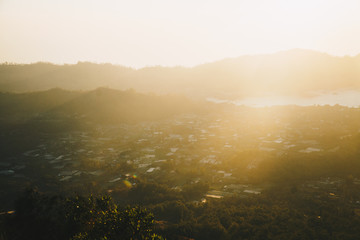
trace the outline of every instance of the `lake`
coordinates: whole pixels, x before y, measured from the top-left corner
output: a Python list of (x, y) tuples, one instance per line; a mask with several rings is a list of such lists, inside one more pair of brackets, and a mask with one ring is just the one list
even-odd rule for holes
[(252, 107), (264, 107), (275, 106), (296, 105), (301, 106), (324, 105), (339, 105), (351, 107), (360, 107), (360, 91), (346, 90), (348, 91), (343, 91), (328, 93), (320, 93), (314, 94), (313, 93), (314, 97), (303, 97), (281, 96), (276, 96), (254, 97), (248, 97), (243, 99), (237, 100), (232, 100), (213, 98), (207, 98), (208, 101), (216, 103), (229, 103), (241, 106), (242, 105)]

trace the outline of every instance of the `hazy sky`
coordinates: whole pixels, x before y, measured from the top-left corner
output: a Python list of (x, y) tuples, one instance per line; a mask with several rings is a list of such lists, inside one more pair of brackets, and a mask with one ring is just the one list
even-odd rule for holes
[(0, 0), (0, 62), (13, 62), (24, 63), (42, 61), (58, 63), (75, 63), (79, 61), (108, 62), (136, 67), (151, 65), (182, 65), (189, 66), (230, 57), (235, 57), (246, 54), (269, 53), (294, 48), (301, 48), (317, 50), (335, 55), (356, 55), (360, 53), (360, 0), (354, 0), (212, 0), (100, 0)]

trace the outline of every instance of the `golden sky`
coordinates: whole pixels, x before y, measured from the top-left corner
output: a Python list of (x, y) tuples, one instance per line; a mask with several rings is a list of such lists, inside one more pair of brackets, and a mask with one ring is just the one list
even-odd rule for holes
[(179, 65), (188, 66), (247, 54), (270, 53), (295, 48), (311, 49), (335, 55), (356, 55), (360, 53), (360, 0), (354, 0), (200, 0), (63, 0), (0, 0), (0, 62), (8, 62), (25, 63), (43, 61), (58, 63), (75, 63), (79, 61), (106, 62), (135, 67), (158, 65), (169, 66)]

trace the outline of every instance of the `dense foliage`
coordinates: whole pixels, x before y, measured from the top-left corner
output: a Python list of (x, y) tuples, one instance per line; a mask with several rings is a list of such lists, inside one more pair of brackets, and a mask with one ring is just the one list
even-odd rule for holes
[(78, 240), (119, 239), (163, 239), (153, 232), (154, 220), (153, 214), (145, 209), (138, 207), (128, 207), (121, 209), (113, 203), (111, 198), (107, 196), (97, 197), (79, 197), (79, 196), (67, 198), (45, 195), (33, 190), (28, 190), (22, 197), (17, 200), (15, 214), (9, 216), (5, 216), (2, 220), (2, 225), (5, 239), (69, 239)]
[[(169, 239), (356, 239), (360, 232), (360, 204), (353, 199), (358, 199), (360, 187), (348, 178), (335, 193), (327, 189), (306, 188), (302, 185), (291, 185), (275, 186), (270, 190), (258, 196), (238, 197), (229, 197), (222, 199), (210, 199), (206, 202), (176, 200), (166, 199), (167, 192), (162, 200), (155, 204), (147, 204), (147, 208), (155, 214), (139, 207), (132, 207), (120, 208), (107, 196), (97, 197), (74, 197), (66, 198), (41, 194), (36, 191), (28, 191), (18, 200), (15, 214), (2, 216), (2, 233), (3, 239), (148, 239), (162, 239), (155, 232)], [(154, 195), (161, 194), (161, 187), (155, 188), (151, 185), (142, 187), (152, 191)]]
[(156, 216), (167, 220), (166, 227), (161, 234), (169, 239), (175, 239), (179, 236), (185, 236), (196, 239), (357, 239), (360, 232), (360, 218), (358, 214), (358, 206), (345, 198), (338, 198), (325, 192), (315, 192), (302, 190), (292, 187), (291, 188), (279, 189), (272, 194), (267, 194), (246, 198), (239, 198), (235, 197), (209, 201), (205, 204), (197, 203), (168, 202), (154, 206), (153, 210)]

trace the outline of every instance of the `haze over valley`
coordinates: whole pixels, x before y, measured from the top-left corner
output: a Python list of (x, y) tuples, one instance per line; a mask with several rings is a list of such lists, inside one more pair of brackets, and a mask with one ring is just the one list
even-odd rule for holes
[(46, 239), (63, 240), (158, 240), (165, 239), (184, 240), (345, 239), (358, 239), (360, 235), (360, 50), (360, 2), (355, 0), (316, 0), (190, 1), (140, 0), (136, 1), (0, 0), (0, 240)]
[[(233, 100), (241, 100), (245, 98), (257, 98), (273, 96), (311, 98), (326, 94), (336, 94), (348, 91), (360, 91), (360, 55), (353, 57), (337, 57), (322, 53), (308, 50), (294, 49), (273, 54), (244, 56), (236, 58), (226, 59), (189, 68), (181, 67), (163, 67), (159, 66), (136, 69), (109, 64), (98, 64), (87, 62), (80, 62), (74, 65), (56, 65), (49, 63), (38, 63), (21, 65), (13, 64), (1, 64), (0, 69), (0, 88), (4, 91), (17, 92), (47, 90), (53, 88), (60, 88), (70, 90), (92, 90), (99, 87), (105, 87), (122, 90), (133, 89), (139, 92), (162, 94), (179, 94), (195, 98), (215, 98)], [(353, 101), (359, 104), (359, 94)], [(330, 99), (329, 103), (337, 102)], [(315, 100), (313, 104), (319, 104)]]

